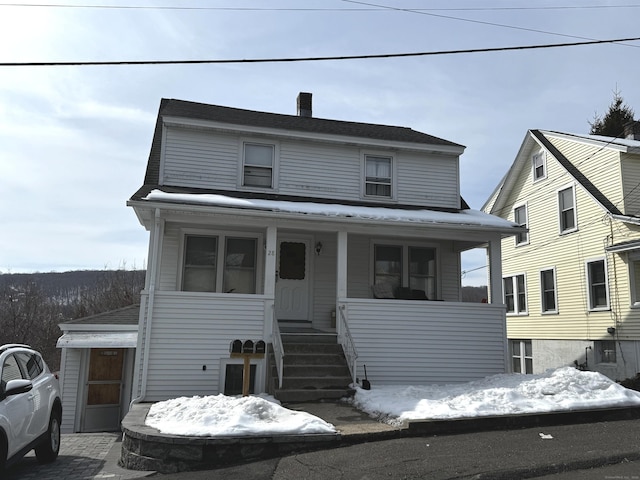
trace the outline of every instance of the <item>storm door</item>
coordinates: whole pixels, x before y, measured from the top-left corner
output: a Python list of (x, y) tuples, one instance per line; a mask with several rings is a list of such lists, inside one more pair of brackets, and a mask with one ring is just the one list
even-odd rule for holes
[(276, 310), (276, 316), (278, 320), (301, 321), (309, 321), (310, 276), (309, 271), (309, 241), (302, 239), (281, 239), (278, 245), (275, 298)]
[(122, 391), (122, 384), (125, 350), (121, 348), (93, 348), (90, 352), (90, 358), (88, 376), (86, 388), (87, 392), (82, 432), (109, 431), (120, 430)]

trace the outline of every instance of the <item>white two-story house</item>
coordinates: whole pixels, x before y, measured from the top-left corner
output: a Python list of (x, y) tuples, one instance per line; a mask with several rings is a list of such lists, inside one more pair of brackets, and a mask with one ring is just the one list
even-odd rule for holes
[[(170, 99), (161, 101), (144, 183), (128, 202), (150, 235), (146, 286), (142, 296), (133, 390), (135, 401), (158, 401), (177, 396), (231, 393), (242, 373), (244, 359), (229, 353), (233, 340), (265, 341), (267, 355), (251, 355), (251, 391), (273, 390), (285, 399), (284, 390), (316, 391), (316, 398), (329, 397), (363, 374), (364, 364), (372, 384), (413, 384), (462, 382), (506, 371), (507, 359), (500, 251), (502, 238), (523, 230), (515, 223), (470, 209), (460, 197), (459, 158), (465, 147), (408, 128), (322, 119), (312, 116), (311, 93), (300, 93), (297, 115), (274, 114)], [(479, 247), (487, 248), (492, 292), (499, 292), (486, 304), (461, 303), (461, 251)], [(296, 384), (292, 379), (306, 376), (312, 363), (331, 363), (304, 343), (320, 334), (325, 342), (338, 345), (348, 372)], [(293, 365), (306, 354), (307, 365)], [(287, 343), (287, 335), (298, 334)]]

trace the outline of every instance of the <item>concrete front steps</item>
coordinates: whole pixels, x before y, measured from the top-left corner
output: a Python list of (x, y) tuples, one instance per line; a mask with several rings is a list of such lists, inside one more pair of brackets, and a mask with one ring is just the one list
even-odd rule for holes
[(326, 400), (336, 400), (353, 394), (353, 390), (348, 387), (352, 382), (349, 369), (341, 347), (337, 342), (337, 334), (317, 332), (307, 333), (294, 332), (281, 334), (285, 354), (284, 363), (283, 383), (282, 388), (278, 388), (278, 379), (275, 364), (272, 357), (272, 376), (274, 395), (281, 403), (315, 402)]

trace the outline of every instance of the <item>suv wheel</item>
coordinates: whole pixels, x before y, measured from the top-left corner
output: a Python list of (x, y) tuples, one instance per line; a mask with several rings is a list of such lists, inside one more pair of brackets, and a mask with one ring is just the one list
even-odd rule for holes
[(60, 447), (60, 416), (56, 411), (52, 411), (46, 438), (42, 443), (35, 448), (35, 452), (37, 459), (40, 463), (47, 463), (52, 462), (57, 458)]

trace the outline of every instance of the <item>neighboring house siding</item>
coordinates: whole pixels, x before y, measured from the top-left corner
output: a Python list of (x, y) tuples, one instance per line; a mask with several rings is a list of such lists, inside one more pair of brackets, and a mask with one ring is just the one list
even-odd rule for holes
[(618, 208), (623, 206), (618, 203), (622, 200), (621, 179), (619, 157), (619, 153), (615, 150), (594, 145), (590, 145), (556, 137), (549, 135), (548, 139), (555, 146), (571, 161), (574, 166), (580, 170), (598, 190), (614, 204), (618, 204)]
[(187, 294), (157, 294), (155, 298), (153, 323), (148, 364), (148, 376), (145, 401), (158, 401), (181, 396), (204, 395), (216, 395), (224, 389), (224, 385), (220, 385), (221, 371), (221, 359), (229, 359), (229, 344), (235, 339), (248, 340), (258, 340), (264, 337), (264, 319), (265, 313), (264, 300), (245, 295), (229, 296), (218, 296), (213, 303), (209, 295)]
[[(423, 302), (403, 302), (403, 316), (390, 318), (373, 302), (362, 301), (349, 303), (348, 317), (350, 329), (358, 349), (358, 364), (367, 366), (368, 377), (373, 385), (421, 384), (466, 382), (494, 374), (505, 373), (505, 356), (504, 323), (500, 315), (496, 315), (496, 310), (504, 312), (503, 305), (430, 302), (426, 313)], [(358, 375), (362, 378), (364, 372), (359, 370)]]
[(621, 167), (623, 183), (622, 185), (623, 191), (623, 204), (618, 206), (625, 214), (630, 215), (640, 216), (640, 160), (638, 155), (621, 154)]
[[(526, 274), (527, 309), (528, 314), (524, 316), (508, 316), (508, 338), (548, 338), (564, 339), (607, 336), (606, 329), (612, 322), (610, 312), (588, 312), (585, 270), (585, 261), (604, 256), (604, 243), (610, 231), (608, 225), (603, 222), (605, 212), (584, 189), (574, 182), (572, 177), (555, 161), (547, 157), (548, 176), (546, 180), (533, 183), (530, 168), (526, 167), (521, 170), (521, 178), (515, 184), (521, 187), (514, 189), (506, 204), (511, 206), (508, 218), (513, 220), (512, 205), (527, 201), (530, 235), (528, 245), (515, 247), (513, 238), (503, 239), (503, 276)], [(560, 235), (557, 192), (568, 185), (574, 185), (578, 231)], [(556, 268), (557, 293), (556, 301), (559, 314), (541, 314), (540, 281), (540, 268)], [(610, 281), (612, 264), (608, 263)]]
[(78, 387), (80, 384), (80, 370), (82, 350), (78, 349), (74, 349), (64, 348), (61, 369), (64, 374), (61, 387), (62, 401), (62, 409), (63, 415), (61, 421), (61, 429), (62, 433), (71, 433), (75, 432), (76, 405), (84, 401), (78, 397)]
[(280, 194), (348, 201), (360, 201), (362, 197), (363, 171), (362, 160), (365, 153), (393, 156), (395, 164), (393, 185), (394, 193), (394, 202), (412, 205), (425, 205), (437, 208), (459, 208), (459, 177), (457, 156), (404, 152), (378, 148), (368, 149), (352, 146), (327, 143), (311, 143), (251, 135), (242, 136), (210, 131), (171, 126), (165, 128), (166, 142), (161, 170), (162, 174), (161, 183), (165, 185), (220, 190), (236, 190), (238, 186), (243, 140), (277, 144), (279, 156), (276, 160), (274, 190)]

